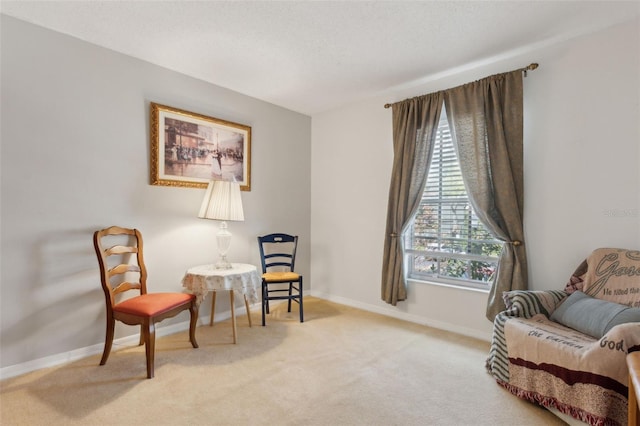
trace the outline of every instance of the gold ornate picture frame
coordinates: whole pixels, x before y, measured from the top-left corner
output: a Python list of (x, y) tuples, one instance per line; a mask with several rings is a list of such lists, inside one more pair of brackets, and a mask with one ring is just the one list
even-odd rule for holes
[(151, 145), (150, 168), (151, 185), (205, 188), (210, 180), (236, 180), (243, 191), (250, 191), (251, 127), (151, 102), (150, 107), (150, 123)]

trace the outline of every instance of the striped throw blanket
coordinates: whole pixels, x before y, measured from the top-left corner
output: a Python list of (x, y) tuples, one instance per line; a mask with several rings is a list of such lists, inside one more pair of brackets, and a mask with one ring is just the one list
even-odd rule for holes
[[(504, 294), (506, 309), (495, 318), (493, 338), (486, 368), (499, 384), (517, 396), (549, 408), (554, 408), (561, 412), (592, 425), (627, 425), (627, 415), (628, 373), (625, 358), (628, 353), (640, 350), (640, 323), (634, 322), (619, 324), (608, 330), (604, 336), (598, 339), (548, 319), (572, 291), (580, 290), (591, 295), (631, 306), (638, 306), (638, 295), (640, 287), (640, 270), (632, 263), (622, 267), (621, 259), (636, 262), (640, 253), (613, 249), (598, 249), (576, 271), (564, 291), (555, 290), (543, 291), (512, 291)], [(604, 287), (602, 277), (606, 274), (609, 280)], [(627, 287), (626, 300), (617, 296), (624, 294)], [(625, 281), (614, 282), (619, 277)]]

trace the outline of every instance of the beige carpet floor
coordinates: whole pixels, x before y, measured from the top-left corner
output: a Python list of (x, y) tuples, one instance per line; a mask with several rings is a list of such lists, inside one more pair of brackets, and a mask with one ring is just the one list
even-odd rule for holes
[(488, 343), (313, 298), (305, 298), (305, 323), (298, 323), (297, 306), (288, 314), (285, 305), (277, 306), (267, 320), (267, 327), (261, 328), (259, 308), (252, 311), (254, 326), (249, 328), (246, 316), (238, 315), (238, 344), (232, 345), (230, 321), (199, 326), (196, 335), (201, 348), (191, 349), (186, 331), (157, 340), (155, 379), (146, 379), (143, 347), (116, 349), (105, 366), (98, 366), (100, 355), (95, 355), (63, 366), (45, 369), (2, 381), (0, 385), (0, 422), (1, 426), (19, 425), (408, 425), (559, 425), (564, 423), (545, 410), (516, 398), (497, 385), (483, 367), (489, 347)]

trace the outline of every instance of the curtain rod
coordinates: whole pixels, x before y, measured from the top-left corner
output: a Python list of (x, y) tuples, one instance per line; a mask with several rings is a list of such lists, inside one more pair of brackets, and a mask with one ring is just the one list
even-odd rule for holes
[[(532, 71), (538, 68), (540, 64), (536, 63), (531, 63), (531, 64), (525, 67), (521, 68), (515, 71), (520, 71), (524, 72), (524, 76), (526, 77), (527, 75), (527, 71)], [(393, 104), (394, 103), (388, 103), (384, 105), (385, 110), (386, 109), (390, 108)]]

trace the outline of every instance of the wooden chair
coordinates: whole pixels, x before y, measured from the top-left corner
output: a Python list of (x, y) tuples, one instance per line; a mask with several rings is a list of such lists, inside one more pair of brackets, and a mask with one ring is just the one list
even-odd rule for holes
[[(288, 300), (288, 312), (291, 312), (291, 302), (294, 301), (299, 304), (300, 323), (304, 321), (303, 312), (303, 277), (294, 271), (298, 237), (280, 233), (276, 233), (258, 237), (262, 267), (262, 326), (265, 326), (265, 314), (269, 314), (269, 300)], [(287, 293), (284, 295), (270, 295), (276, 294)]]
[[(141, 325), (140, 345), (145, 344), (147, 368), (147, 378), (154, 378), (155, 332), (155, 324), (167, 318), (173, 317), (185, 310), (190, 310), (190, 328), (189, 335), (192, 346), (198, 348), (195, 333), (198, 316), (198, 308), (194, 295), (182, 293), (147, 293), (147, 272), (143, 258), (143, 243), (141, 233), (136, 229), (130, 229), (114, 226), (94, 232), (94, 246), (99, 262), (102, 286), (105, 295), (107, 320), (105, 345), (100, 365), (106, 364), (112, 345), (116, 320), (129, 325)], [(119, 301), (121, 294), (131, 291), (138, 295)], [(106, 246), (107, 240), (118, 244)]]

